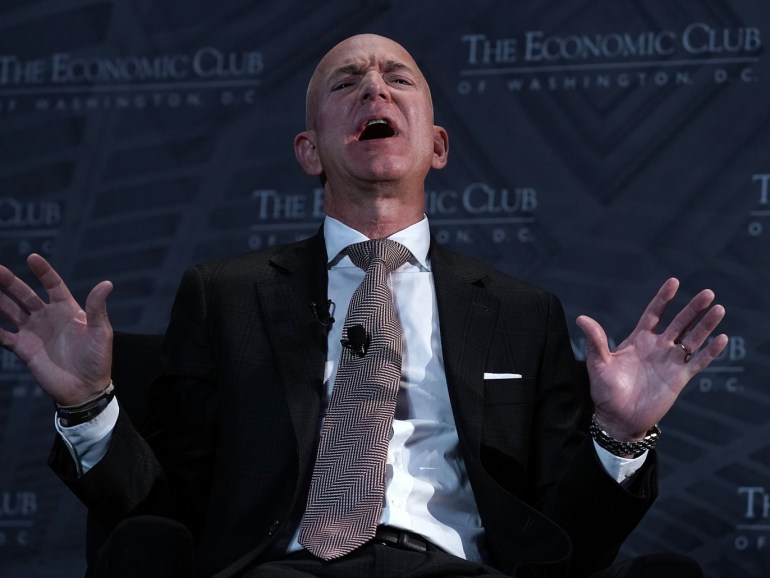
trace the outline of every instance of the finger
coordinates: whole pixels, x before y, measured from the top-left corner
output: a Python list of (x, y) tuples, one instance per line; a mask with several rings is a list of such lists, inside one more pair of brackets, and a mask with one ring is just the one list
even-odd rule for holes
[(688, 330), (678, 341), (691, 351), (697, 351), (706, 341), (723, 319), (725, 315), (725, 310), (723, 306), (719, 305), (715, 305), (709, 309), (695, 325)]
[(86, 299), (86, 313), (88, 324), (96, 327), (109, 328), (110, 324), (107, 311), (107, 299), (113, 288), (111, 281), (102, 281), (93, 288)]
[(74, 300), (68, 288), (54, 268), (48, 262), (48, 261), (38, 254), (33, 253), (29, 255), (27, 260), (29, 268), (41, 283), (49, 296), (51, 302), (64, 301), (74, 301)]
[(0, 266), (0, 286), (7, 296), (14, 300), (28, 311), (39, 309), (45, 305), (36, 292), (10, 270), (3, 266)]
[(664, 337), (676, 343), (680, 343), (686, 333), (703, 313), (711, 304), (715, 297), (714, 292), (709, 289), (704, 289), (691, 299), (689, 303), (676, 315), (663, 333)]
[(13, 299), (4, 293), (0, 291), (0, 313), (9, 321), (19, 328), (29, 317), (29, 313), (24, 309)]
[(677, 293), (679, 286), (679, 281), (675, 278), (668, 278), (662, 285), (655, 296), (647, 306), (639, 320), (636, 327), (636, 331), (648, 331), (655, 332), (664, 314), (667, 307)]
[(729, 341), (728, 337), (724, 334), (720, 334), (712, 339), (706, 346), (691, 357), (685, 365), (692, 376), (700, 372), (710, 364), (723, 352)]
[(15, 345), (17, 340), (17, 334), (13, 332), (0, 328), (0, 346), (9, 350), (13, 351)]
[(606, 361), (610, 355), (607, 336), (601, 325), (595, 320), (585, 315), (581, 315), (576, 319), (576, 323), (583, 333), (586, 339), (586, 350), (587, 358), (597, 357), (601, 361)]

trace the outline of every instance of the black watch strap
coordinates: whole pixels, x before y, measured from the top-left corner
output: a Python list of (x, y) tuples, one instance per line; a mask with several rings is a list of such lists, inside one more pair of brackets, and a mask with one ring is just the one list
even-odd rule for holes
[(115, 396), (113, 383), (111, 382), (100, 395), (76, 406), (63, 406), (56, 404), (56, 412), (62, 426), (66, 427), (70, 427), (84, 423), (92, 419), (101, 413)]

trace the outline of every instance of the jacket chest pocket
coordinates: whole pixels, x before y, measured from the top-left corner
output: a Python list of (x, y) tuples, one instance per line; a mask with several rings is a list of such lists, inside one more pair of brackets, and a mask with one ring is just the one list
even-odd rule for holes
[(535, 395), (534, 390), (534, 380), (525, 378), (506, 378), (504, 379), (485, 379), (484, 384), (484, 399), (482, 433), (482, 445), (490, 446), (507, 455), (521, 457), (525, 456), (529, 436), (526, 432), (530, 430)]

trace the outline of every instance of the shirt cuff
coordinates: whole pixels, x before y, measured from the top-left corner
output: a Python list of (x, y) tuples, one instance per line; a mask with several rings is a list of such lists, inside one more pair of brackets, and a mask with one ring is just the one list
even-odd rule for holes
[(62, 438), (76, 464), (79, 475), (83, 475), (101, 460), (107, 452), (113, 431), (119, 415), (119, 406), (116, 398), (113, 398), (104, 410), (92, 419), (84, 423), (69, 427), (61, 426), (59, 419), (55, 416), (55, 428)]
[(645, 463), (648, 452), (646, 451), (641, 455), (635, 458), (626, 458), (614, 455), (605, 449), (599, 446), (594, 439), (593, 443), (598, 456), (602, 464), (609, 475), (619, 483), (623, 483), (633, 476), (642, 466)]

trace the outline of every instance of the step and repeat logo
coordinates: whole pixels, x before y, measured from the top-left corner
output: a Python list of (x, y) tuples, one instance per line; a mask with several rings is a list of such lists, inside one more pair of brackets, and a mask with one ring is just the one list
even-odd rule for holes
[(33, 533), (36, 515), (38, 514), (38, 495), (35, 491), (22, 490), (18, 491), (0, 491), (0, 552), (5, 548), (25, 548), (31, 546), (34, 540)]
[(750, 236), (757, 237), (766, 234), (766, 229), (770, 212), (770, 173), (761, 173), (752, 175), (752, 181), (756, 195), (757, 200), (755, 208), (749, 212), (751, 219), (748, 225), (748, 232)]
[[(536, 240), (533, 227), (538, 206), (538, 191), (532, 187), (495, 187), (485, 182), (473, 182), (460, 189), (426, 190), (426, 213), (429, 218), (433, 234), (439, 244), (472, 245), (478, 243), (530, 243)], [(255, 204), (255, 220), (249, 227), (248, 248), (256, 249), (305, 238), (316, 232), (323, 217), (323, 204), (324, 190), (318, 186), (309, 194), (280, 192), (275, 189), (257, 189), (252, 191), (251, 197)]]
[(740, 552), (751, 551), (764, 551), (768, 549), (768, 543), (770, 539), (770, 486), (738, 486), (737, 493), (739, 505), (743, 506), (741, 520), (736, 527), (736, 534), (734, 538), (734, 549)]
[(213, 46), (203, 46), (191, 52), (148, 55), (82, 55), (65, 52), (55, 52), (43, 58), (27, 59), (17, 54), (0, 54), (0, 113), (33, 112), (91, 112), (101, 110), (197, 108), (207, 106), (251, 105), (255, 103), (265, 66), (263, 53), (257, 50), (225, 51)]
[(511, 37), (494, 37), (481, 33), (466, 33), (460, 39), (464, 48), (465, 60), (457, 90), (460, 95), (482, 94), (491, 90), (500, 91), (500, 85), (492, 86), (491, 79), (501, 79), (503, 90), (513, 93), (592, 89), (618, 89), (675, 86), (691, 86), (701, 81), (723, 84), (731, 82), (754, 83), (758, 78), (754, 68), (763, 49), (761, 30), (754, 26), (719, 28), (703, 22), (693, 22), (679, 30), (655, 30), (638, 32), (612, 31), (600, 33), (550, 34), (540, 30), (529, 30)]
[(459, 190), (448, 189), (428, 191), (426, 212), (430, 218), (434, 234), (439, 243), (458, 245), (473, 245), (477, 242), (497, 244), (512, 243), (531, 243), (536, 239), (533, 230), (538, 203), (538, 189), (529, 186), (509, 187), (504, 186), (496, 187), (484, 182), (473, 182)]
[(0, 197), (0, 252), (6, 259), (10, 256), (25, 256), (32, 252), (37, 252), (45, 255), (50, 254), (62, 223), (64, 203), (60, 201), (48, 199), (36, 200), (27, 200), (21, 197), (7, 197)]

